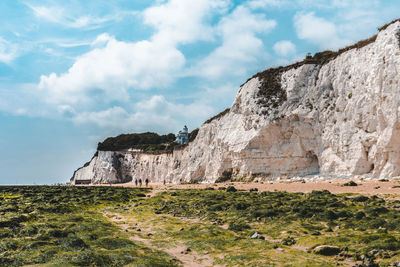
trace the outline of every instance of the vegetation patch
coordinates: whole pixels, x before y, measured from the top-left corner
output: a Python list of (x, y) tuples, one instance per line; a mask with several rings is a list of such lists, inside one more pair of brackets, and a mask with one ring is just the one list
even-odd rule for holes
[(233, 186), (228, 186), (226, 190), (228, 192), (235, 192), (238, 190)]
[(125, 234), (120, 229), (109, 222), (100, 212), (103, 208), (117, 208), (124, 204), (136, 203), (150, 190), (112, 187), (84, 187), (20, 186), (1, 186), (0, 191), (0, 197), (2, 201), (0, 205), (0, 217), (2, 228), (0, 228), (0, 265), (19, 266), (42, 264), (46, 266), (123, 266), (133, 263), (143, 266), (175, 266), (174, 258), (164, 253), (154, 251), (141, 244), (128, 240)]
[(199, 128), (197, 128), (193, 130), (189, 133), (189, 142), (190, 142), (194, 141), (198, 134), (199, 130)]
[(222, 175), (218, 178), (216, 179), (215, 183), (221, 183), (231, 180), (232, 176), (232, 171), (223, 171)]
[(399, 19), (396, 19), (386, 24), (379, 28), (377, 29), (380, 31), (382, 31), (386, 29), (391, 25), (395, 23), (400, 21), (400, 17)]
[(243, 220), (239, 220), (239, 221), (230, 222), (229, 224), (229, 228), (228, 229), (236, 232), (239, 231), (239, 232), (242, 231), (249, 229), (251, 229), (250, 225), (249, 225), (245, 222)]
[[(15, 225), (10, 224), (0, 229), (0, 265), (19, 266), (29, 265), (50, 266), (174, 266), (188, 264), (182, 261), (186, 257), (197, 258), (200, 265), (203, 258), (225, 266), (240, 266), (244, 264), (251, 266), (280, 265), (284, 264), (300, 266), (333, 266), (347, 262), (353, 265), (360, 264), (367, 258), (384, 267), (400, 261), (400, 216), (397, 208), (400, 204), (400, 200), (388, 196), (336, 195), (326, 191), (314, 191), (310, 193), (265, 192), (233, 190), (228, 187), (221, 190), (166, 190), (152, 197), (145, 197), (150, 190), (112, 187), (58, 187), (38, 186), (34, 187), (0, 187), (0, 213), (2, 221), (17, 221)], [(62, 205), (67, 213), (58, 213)], [(180, 251), (169, 255), (175, 249)], [(52, 210), (51, 205), (58, 207)]]
[(145, 132), (147, 133), (136, 134), (138, 133), (128, 134), (123, 134), (116, 137), (110, 137), (106, 139), (98, 144), (97, 150), (102, 151), (117, 151), (129, 149), (137, 149), (147, 153), (159, 154), (162, 153), (172, 152), (175, 146), (178, 145), (175, 141), (176, 138), (174, 134), (171, 133), (166, 135), (158, 135), (157, 133)]
[(258, 93), (258, 99), (257, 103), (263, 107), (268, 108), (276, 108), (282, 104), (287, 99), (287, 95), (285, 90), (281, 86), (281, 75), (286, 71), (291, 68), (285, 67), (279, 67), (277, 68), (272, 68), (257, 74), (253, 77), (258, 77), (261, 82)]
[(396, 34), (397, 39), (398, 41), (398, 45), (400, 49), (400, 32), (399, 30)]
[[(227, 231), (233, 231), (236, 245), (234, 251), (255, 256), (248, 260), (256, 267), (262, 257), (269, 258), (268, 262), (281, 263), (295, 262), (296, 256), (302, 255), (303, 265), (320, 265), (329, 266), (339, 262), (347, 257), (351, 261), (359, 259), (374, 250), (381, 251), (382, 257), (376, 257), (375, 262), (398, 262), (397, 254), (400, 250), (400, 216), (397, 210), (391, 207), (398, 205), (400, 201), (395, 199), (385, 199), (375, 196), (370, 197), (359, 195), (336, 195), (326, 191), (314, 191), (308, 194), (300, 193), (274, 192), (248, 192), (242, 191), (230, 192), (226, 190), (178, 190), (171, 192), (163, 192), (156, 196), (141, 202), (143, 207), (161, 215), (167, 215), (177, 218), (200, 219), (202, 223), (207, 223), (214, 225), (226, 226)], [(215, 261), (231, 265), (240, 264), (236, 261), (231, 262), (234, 257), (229, 252), (229, 248), (232, 244), (225, 244), (226, 258)], [(320, 251), (303, 254), (296, 247), (303, 247), (310, 251), (319, 246)], [(257, 250), (264, 244), (270, 248), (267, 255)], [(266, 239), (248, 238), (255, 232), (259, 233)], [(278, 249), (283, 246), (286, 250), (285, 257), (281, 257)], [(199, 227), (187, 229), (191, 232), (201, 232)], [(272, 246), (269, 240), (274, 240)], [(201, 244), (195, 245), (200, 248)]]
[(358, 184), (357, 183), (353, 181), (349, 181), (349, 182), (343, 184), (343, 186), (358, 186)]
[(228, 108), (218, 114), (205, 121), (203, 124), (207, 124), (212, 122), (213, 121), (218, 119), (224, 116), (229, 113), (230, 109), (231, 108)]
[(321, 245), (323, 246), (317, 246), (314, 250), (315, 253), (318, 254), (326, 256), (333, 256), (339, 254), (341, 250), (339, 247), (333, 246)]

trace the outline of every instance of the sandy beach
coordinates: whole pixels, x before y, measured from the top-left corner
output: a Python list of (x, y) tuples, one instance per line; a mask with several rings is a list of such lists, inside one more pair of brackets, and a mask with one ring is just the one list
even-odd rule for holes
[[(389, 181), (383, 180), (356, 180), (358, 179), (351, 180), (357, 183), (357, 186), (344, 186), (344, 184), (350, 181), (349, 179), (333, 179), (335, 180), (323, 181), (294, 182), (286, 181), (262, 182), (255, 183), (255, 182), (247, 183), (249, 182), (232, 182), (213, 184), (168, 184), (164, 185), (161, 183), (151, 183), (148, 185), (157, 191), (179, 189), (202, 189), (212, 187), (216, 189), (220, 187), (226, 187), (232, 185), (237, 189), (242, 190), (249, 190), (253, 188), (257, 188), (259, 192), (266, 191), (277, 191), (298, 192), (302, 192), (306, 193), (311, 192), (314, 190), (327, 190), (334, 194), (347, 193), (354, 193), (374, 195), (377, 194), (383, 194), (400, 195), (400, 182), (396, 180)], [(128, 183), (118, 184), (113, 184), (112, 186), (135, 187), (133, 181)], [(104, 184), (101, 186), (110, 186), (109, 184)]]

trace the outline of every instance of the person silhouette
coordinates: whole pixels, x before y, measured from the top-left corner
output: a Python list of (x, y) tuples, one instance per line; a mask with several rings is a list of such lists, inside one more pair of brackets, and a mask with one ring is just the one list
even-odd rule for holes
[(142, 179), (139, 179), (139, 187), (143, 186), (142, 185)]
[(149, 179), (147, 177), (145, 180), (146, 187), (148, 187)]

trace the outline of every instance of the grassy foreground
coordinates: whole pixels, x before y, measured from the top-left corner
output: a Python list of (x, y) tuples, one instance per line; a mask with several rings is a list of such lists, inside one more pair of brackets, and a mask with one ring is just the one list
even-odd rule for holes
[(172, 257), (165, 253), (149, 249), (141, 244), (131, 241), (128, 236), (104, 217), (100, 211), (108, 208), (133, 203), (143, 198), (149, 190), (99, 187), (62, 187), (38, 186), (36, 187), (0, 187), (0, 266), (19, 266), (40, 264), (38, 266), (122, 266), (130, 264), (141, 266), (173, 266), (175, 261)]
[[(400, 201), (394, 196), (333, 195), (327, 191), (315, 191), (309, 194), (278, 192), (237, 191), (231, 187), (215, 190), (211, 188), (203, 190), (178, 190), (164, 191), (150, 197), (150, 189), (141, 189), (110, 187), (63, 187), (37, 186), (33, 187), (0, 187), (0, 266), (22, 266), (26, 265), (45, 266), (208, 266), (216, 265), (223, 266), (353, 266), (357, 264), (361, 266), (389, 266), (400, 261)], [(331, 249), (315, 250), (319, 245), (330, 245)]]

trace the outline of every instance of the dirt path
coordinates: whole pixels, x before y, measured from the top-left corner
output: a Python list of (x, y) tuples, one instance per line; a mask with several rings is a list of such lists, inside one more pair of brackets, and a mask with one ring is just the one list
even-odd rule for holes
[(141, 237), (142, 236), (152, 236), (153, 234), (150, 227), (139, 223), (131, 216), (126, 216), (122, 214), (108, 211), (107, 211), (102, 214), (111, 221), (115, 223), (122, 230), (127, 232), (131, 232), (129, 239), (135, 241), (142, 242), (146, 246), (152, 249), (159, 250), (165, 252), (179, 260), (183, 266), (203, 267), (210, 266), (223, 266), (221, 265), (214, 265), (214, 260), (208, 255), (200, 255), (194, 251), (188, 250), (188, 248), (181, 244), (178, 244), (171, 248), (161, 248), (153, 245), (152, 240)]
[[(215, 265), (213, 259), (208, 255), (200, 255), (194, 251), (186, 251), (187, 247), (182, 244), (177, 244), (172, 240), (165, 240), (175, 245), (171, 248), (167, 248), (155, 246), (151, 238), (143, 238), (143, 236), (153, 236), (153, 232), (151, 230), (154, 225), (150, 223), (140, 223), (135, 220), (133, 216), (126, 216), (120, 213), (107, 211), (103, 213), (103, 215), (118, 226), (121, 230), (132, 233), (129, 238), (131, 240), (140, 242), (149, 248), (165, 252), (179, 260), (183, 266), (190, 266), (199, 267), (214, 266), (218, 267), (224, 265)], [(276, 239), (264, 234), (265, 241), (281, 244), (282, 239)], [(298, 245), (294, 245), (289, 248), (292, 249), (299, 250), (304, 252), (308, 250), (308, 247)], [(200, 219), (177, 218), (190, 223), (199, 223)], [(285, 254), (286, 249), (281, 248), (276, 251), (278, 251)], [(223, 258), (224, 254), (215, 255), (218, 258)], [(222, 225), (221, 228), (228, 229), (227, 225)], [(351, 265), (352, 261), (350, 261), (345, 263)]]

